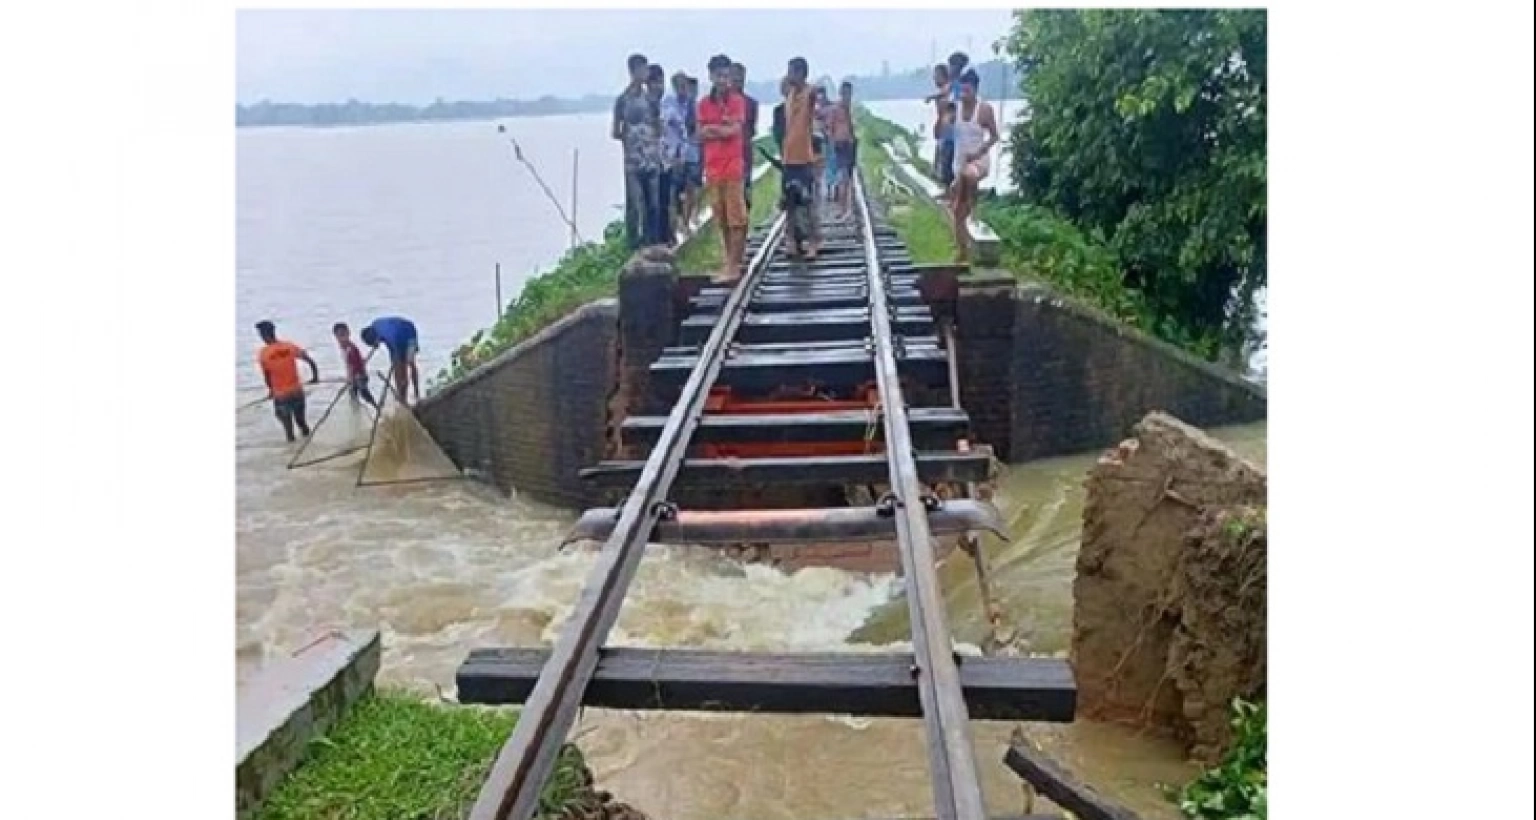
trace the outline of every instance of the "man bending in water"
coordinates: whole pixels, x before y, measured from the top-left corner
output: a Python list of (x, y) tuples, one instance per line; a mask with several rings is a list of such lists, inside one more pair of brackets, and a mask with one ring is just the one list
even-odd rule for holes
[(319, 382), (318, 368), (313, 359), (301, 348), (289, 342), (277, 339), (273, 322), (263, 320), (255, 326), (264, 344), (258, 355), (258, 362), (276, 414), (289, 443), (295, 442), (294, 427), (307, 439), (311, 432), (305, 417), (305, 395), (298, 368), (298, 361), (305, 361), (311, 372), (310, 384)]
[(378, 403), (371, 394), (365, 360), (357, 346), (351, 341), (349, 326), (343, 322), (338, 322), (333, 327), (333, 334), (337, 341), (345, 364), (347, 385), (353, 399), (360, 399), (376, 409), (380, 409)]
[(404, 404), (409, 404), (406, 398), (407, 374), (412, 389), (411, 393), (415, 401), (420, 401), (419, 378), (416, 362), (418, 347), (417, 329), (410, 320), (399, 317), (384, 317), (375, 320), (361, 331), (361, 340), (372, 349), (383, 343), (389, 353), (397, 398)]

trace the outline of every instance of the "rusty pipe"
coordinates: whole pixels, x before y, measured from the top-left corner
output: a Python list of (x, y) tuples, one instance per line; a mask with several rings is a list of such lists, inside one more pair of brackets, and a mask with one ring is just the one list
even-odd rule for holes
[[(682, 511), (657, 523), (651, 541), (658, 543), (722, 546), (746, 543), (831, 543), (853, 541), (894, 540), (896, 531), (894, 517), (878, 506), (863, 507), (754, 510), (706, 510)], [(946, 501), (929, 515), (930, 527), (935, 535), (959, 535), (971, 530), (985, 530), (1007, 540), (1007, 533), (998, 510), (988, 501), (965, 499)], [(615, 508), (596, 508), (585, 512), (562, 543), (561, 547), (577, 541), (606, 539), (618, 518)]]

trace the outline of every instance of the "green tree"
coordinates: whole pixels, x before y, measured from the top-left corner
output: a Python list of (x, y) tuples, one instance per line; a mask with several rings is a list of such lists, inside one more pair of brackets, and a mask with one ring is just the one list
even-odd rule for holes
[(1266, 13), (1262, 10), (1093, 10), (1019, 10), (1005, 47), (1017, 67), (1030, 114), (1010, 135), (1014, 181), (1027, 201), (1054, 209), (1086, 232), (1104, 236), (1121, 261), (1125, 285), (1139, 292), (1157, 334), (1214, 356), (1219, 346), (1240, 345), (1251, 326), (1254, 296), (1266, 281)]

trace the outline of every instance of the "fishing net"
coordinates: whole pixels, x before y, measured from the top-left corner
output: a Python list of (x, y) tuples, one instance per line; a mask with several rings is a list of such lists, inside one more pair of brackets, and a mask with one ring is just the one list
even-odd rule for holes
[(358, 476), (357, 486), (371, 486), (431, 481), (462, 478), (461, 472), (437, 445), (409, 408), (404, 407), (394, 399), (392, 391), (386, 390), (385, 398)]
[(374, 420), (374, 409), (353, 395), (346, 385), (342, 385), (332, 394), (328, 395), (319, 416), (311, 419), (311, 434), (294, 454), (288, 465), (290, 469), (305, 467), (328, 462), (363, 451), (367, 448)]

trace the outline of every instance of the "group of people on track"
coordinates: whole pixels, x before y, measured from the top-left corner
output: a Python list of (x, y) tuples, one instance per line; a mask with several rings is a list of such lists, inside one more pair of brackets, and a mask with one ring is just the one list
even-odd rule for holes
[[(310, 372), (309, 385), (320, 381), (318, 365), (305, 349), (278, 337), (274, 323), (265, 319), (255, 325), (262, 344), (257, 359), (274, 411), (288, 442), (296, 441), (295, 431), (306, 439), (312, 433), (306, 417), (306, 397), (298, 363), (305, 362)], [(361, 340), (372, 352), (382, 345), (389, 354), (395, 394), (400, 403), (409, 406), (407, 384), (415, 401), (420, 400), (419, 377), (416, 362), (419, 345), (416, 327), (409, 319), (392, 316), (377, 318), (359, 332)], [(381, 406), (370, 390), (365, 356), (351, 338), (350, 328), (346, 322), (337, 322), (331, 328), (346, 369), (345, 386), (354, 400), (365, 402), (377, 411)]]
[[(698, 80), (680, 71), (671, 76), (672, 94), (666, 95), (666, 69), (635, 53), (627, 61), (629, 83), (613, 104), (611, 136), (623, 144), (627, 240), (631, 249), (658, 245), (674, 247), (686, 240), (701, 204), (711, 207), (722, 236), (723, 266), (715, 280), (727, 284), (739, 278), (744, 257), (751, 199), (751, 174), (760, 103), (746, 91), (746, 68), (723, 54), (712, 57), (706, 65), (711, 87), (701, 98)], [(786, 210), (805, 196), (808, 209), (826, 199), (846, 210), (851, 202), (850, 178), (857, 161), (857, 142), (853, 125), (853, 85), (844, 81), (836, 102), (829, 99), (825, 88), (809, 84), (806, 60), (794, 58), (779, 86), (784, 101), (775, 108), (773, 133), (782, 159), (768, 159), (785, 170), (779, 201)], [(795, 249), (814, 259), (820, 244), (819, 236), (810, 236)]]
[[(728, 285), (741, 277), (746, 245), (758, 101), (746, 93), (746, 68), (721, 53), (708, 60), (709, 92), (700, 98), (698, 80), (680, 71), (671, 76), (672, 95), (665, 95), (666, 71), (639, 53), (628, 57), (629, 84), (613, 104), (612, 136), (623, 144), (626, 203), (626, 235), (630, 248), (658, 245), (674, 247), (686, 239), (701, 204), (709, 204), (721, 229), (724, 263), (714, 281)], [(852, 84), (844, 81), (834, 102), (823, 86), (811, 83), (807, 60), (791, 58), (779, 86), (782, 101), (773, 109), (772, 133), (779, 157), (764, 154), (781, 172), (779, 206), (790, 215), (792, 254), (814, 261), (822, 244), (817, 210), (829, 202), (846, 213), (851, 206), (851, 180), (858, 163), (858, 142), (854, 126)], [(966, 228), (981, 182), (990, 173), (990, 152), (1000, 139), (994, 108), (978, 96), (979, 78), (965, 53), (957, 52), (932, 70), (936, 92), (924, 100), (934, 105), (935, 170), (951, 208), (958, 262), (968, 259), (969, 236)], [(288, 440), (310, 435), (299, 363), (308, 365), (311, 385), (319, 381), (319, 367), (303, 348), (279, 338), (271, 320), (255, 325), (263, 344), (257, 358), (274, 410)], [(359, 332), (369, 350), (387, 349), (397, 398), (407, 406), (407, 385), (414, 400), (420, 400), (417, 327), (408, 319), (394, 316), (377, 318)], [(353, 398), (378, 409), (380, 405), (370, 391), (365, 359), (344, 321), (331, 328), (346, 367), (346, 385)]]

